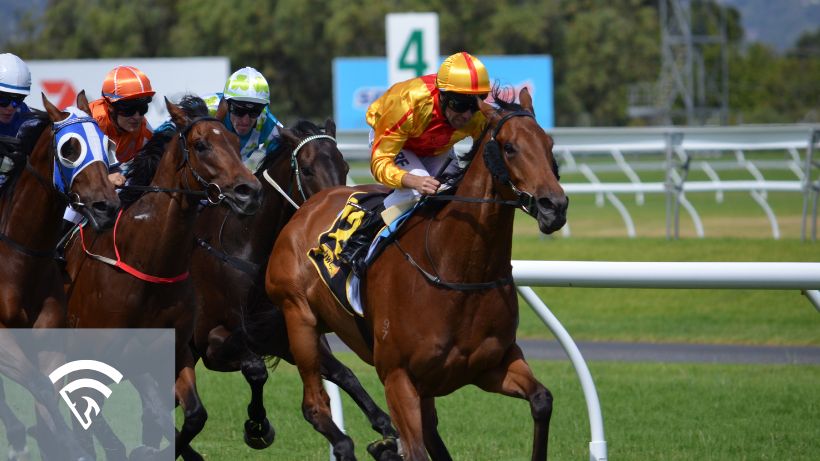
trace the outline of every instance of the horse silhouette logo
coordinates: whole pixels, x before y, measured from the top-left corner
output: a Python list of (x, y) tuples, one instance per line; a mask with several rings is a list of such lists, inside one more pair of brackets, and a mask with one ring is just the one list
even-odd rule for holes
[[(59, 392), (73, 414), (85, 431), (92, 425), (92, 417), (99, 415), (100, 407), (96, 400), (86, 395), (80, 395), (86, 403), (86, 407), (82, 414), (78, 411), (77, 405), (71, 398), (71, 394), (81, 389), (93, 389), (108, 399), (112, 392), (108, 387), (98, 380), (89, 378), (80, 378), (67, 383)], [(76, 360), (60, 366), (49, 374), (49, 378), (54, 384), (71, 373), (79, 371), (93, 371), (106, 376), (115, 383), (119, 383), (123, 377), (122, 373), (106, 363), (94, 360)]]

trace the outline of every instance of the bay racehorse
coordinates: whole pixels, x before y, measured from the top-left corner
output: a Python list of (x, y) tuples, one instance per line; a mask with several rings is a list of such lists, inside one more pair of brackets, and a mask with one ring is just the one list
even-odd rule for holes
[[(188, 274), (194, 243), (194, 225), (198, 210), (204, 202), (228, 204), (238, 214), (253, 214), (259, 207), (260, 183), (240, 161), (238, 138), (222, 124), (226, 108), (217, 112), (216, 118), (208, 117), (207, 107), (201, 99), (189, 96), (182, 99), (181, 107), (166, 101), (175, 129), (156, 134), (134, 160), (134, 164), (126, 175), (129, 179), (126, 193), (148, 191), (121, 213), (112, 232), (82, 231), (66, 250), (67, 270), (71, 280), (67, 287), (69, 326), (84, 328), (174, 328), (176, 336), (175, 353), (176, 374), (175, 397), (183, 409), (184, 422), (175, 439), (175, 455), (190, 459), (202, 459), (188, 445), (203, 426), (208, 416), (196, 392), (193, 355), (190, 348), (195, 312), (193, 285)], [(161, 440), (144, 440), (148, 446), (158, 447)], [(150, 402), (143, 402), (143, 408), (150, 407)]]
[[(271, 304), (264, 291), (264, 274), (268, 257), (279, 232), (306, 198), (321, 190), (344, 184), (349, 168), (336, 144), (334, 122), (328, 119), (323, 129), (308, 121), (301, 121), (291, 127), (280, 130), (281, 140), (279, 147), (265, 158), (255, 174), (262, 184), (262, 205), (255, 215), (238, 215), (225, 208), (209, 208), (202, 211), (197, 219), (195, 232), (198, 244), (193, 254), (191, 272), (198, 298), (198, 308), (193, 339), (195, 352), (199, 354), (208, 369), (225, 372), (241, 371), (251, 389), (251, 400), (244, 429), (245, 443), (258, 450), (271, 445), (275, 431), (266, 416), (262, 391), (269, 374), (262, 356), (275, 356), (293, 363), (283, 318), (280, 311)], [(324, 341), (322, 347), (322, 374), (348, 392), (364, 411), (374, 428), (389, 441), (398, 437), (386, 414), (378, 408), (349, 369), (333, 357)], [(386, 444), (375, 443), (370, 450), (384, 450)]]
[(519, 95), (520, 105), (500, 100), (497, 88), (493, 92), (498, 109), (482, 101), (479, 108), (490, 123), (470, 152), (476, 158), (466, 170), (454, 197), (437, 196), (404, 222), (394, 239), (368, 269), (361, 288), (365, 325), (360, 329), (353, 316), (342, 310), (316, 273), (308, 255), (321, 233), (330, 228), (354, 188), (336, 188), (313, 196), (286, 225), (274, 246), (266, 275), (266, 289), (273, 303), (283, 309), (291, 346), (304, 386), (302, 409), (306, 419), (332, 443), (337, 460), (354, 460), (352, 441), (334, 425), (320, 378), (318, 357), (320, 333), (332, 330), (365, 361), (374, 365), (383, 384), (391, 417), (399, 432), (405, 460), (451, 460), (437, 429), (436, 399), (469, 384), (491, 392), (528, 400), (534, 422), (532, 460), (545, 460), (553, 395), (535, 379), (516, 341), (518, 305), (510, 264), (514, 214), (520, 208), (536, 219), (541, 232), (552, 233), (565, 225), (568, 200), (558, 181), (557, 165), (552, 154), (553, 141), (535, 121), (530, 94), (525, 88)]
[[(19, 141), (8, 140), (4, 155), (14, 160), (15, 165), (0, 194), (0, 328), (59, 328), (65, 326), (65, 298), (62, 288), (62, 275), (54, 259), (61, 219), (66, 206), (70, 205), (84, 215), (94, 227), (100, 229), (112, 225), (121, 202), (108, 179), (108, 151), (111, 146), (90, 114), (86, 95), (82, 91), (76, 99), (77, 106), (62, 112), (43, 95), (44, 112), (35, 111), (20, 131)], [(41, 371), (46, 364), (34, 365), (10, 336), (4, 336), (0, 357), (0, 373), (31, 389), (38, 402), (37, 415), (39, 422), (34, 434), (42, 438), (69, 437), (68, 430), (57, 408), (56, 394)], [(4, 397), (0, 403), (0, 416), (5, 424), (9, 443), (9, 459), (16, 459), (16, 453), (25, 451), (25, 429), (7, 406)], [(83, 456), (80, 449), (67, 441), (67, 452), (42, 454), (46, 459), (79, 458)], [(0, 379), (0, 395), (4, 391)]]

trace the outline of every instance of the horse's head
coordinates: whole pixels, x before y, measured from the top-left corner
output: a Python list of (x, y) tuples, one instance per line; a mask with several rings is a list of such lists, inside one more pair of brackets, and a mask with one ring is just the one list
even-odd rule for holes
[(504, 197), (516, 199), (525, 211), (536, 218), (541, 231), (548, 234), (556, 231), (566, 223), (568, 200), (559, 182), (558, 166), (553, 154), (553, 139), (536, 123), (530, 93), (525, 87), (519, 94), (520, 106), (502, 101), (495, 93), (498, 109), (482, 101), (478, 102), (481, 110), (489, 122), (489, 137), (484, 144), (484, 161), (496, 181), (497, 188)]
[(242, 214), (253, 214), (259, 209), (261, 184), (241, 161), (238, 137), (227, 129), (222, 122), (227, 106), (222, 105), (214, 118), (203, 116), (191, 118), (184, 109), (170, 102), (166, 99), (166, 106), (173, 121), (180, 130), (178, 136), (184, 162), (187, 166), (191, 181), (207, 192), (209, 201), (216, 203), (223, 200), (236, 212)]
[(336, 131), (335, 123), (328, 119), (323, 130), (313, 123), (306, 121), (301, 121), (291, 128), (284, 128), (280, 130), (280, 134), (285, 144), (284, 150), (290, 155), (290, 166), (288, 173), (292, 180), (291, 188), (295, 188), (297, 192), (297, 198), (303, 201), (320, 190), (335, 186), (344, 185), (349, 168), (337, 146), (335, 137)]
[(42, 94), (43, 103), (47, 113), (53, 124), (53, 141), (51, 145), (54, 150), (53, 182), (56, 189), (67, 196), (70, 206), (86, 217), (93, 227), (97, 230), (109, 227), (114, 224), (120, 201), (113, 185), (108, 179), (109, 151), (115, 147), (108, 137), (103, 134), (96, 121), (90, 116), (91, 112), (85, 93), (81, 91), (77, 97), (77, 106), (62, 112)]

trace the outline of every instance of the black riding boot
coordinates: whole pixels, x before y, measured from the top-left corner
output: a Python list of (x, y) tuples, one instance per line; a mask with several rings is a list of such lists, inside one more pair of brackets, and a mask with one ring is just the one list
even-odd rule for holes
[(340, 260), (350, 265), (354, 273), (359, 276), (363, 275), (365, 267), (364, 260), (370, 245), (378, 232), (382, 227), (384, 223), (379, 212), (375, 210), (369, 210), (366, 214), (357, 230), (347, 240), (339, 256)]
[(62, 270), (65, 269), (67, 262), (65, 258), (65, 251), (67, 244), (69, 235), (77, 224), (76, 224), (71, 221), (63, 219), (59, 235), (61, 236), (55, 249), (55, 259)]

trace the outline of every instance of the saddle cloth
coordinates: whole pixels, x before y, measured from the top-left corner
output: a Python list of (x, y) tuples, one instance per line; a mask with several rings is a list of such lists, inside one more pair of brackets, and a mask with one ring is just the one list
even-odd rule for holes
[[(348, 198), (343, 209), (330, 228), (319, 236), (316, 246), (308, 251), (308, 256), (322, 279), (341, 306), (352, 315), (362, 317), (363, 313), (359, 294), (360, 276), (364, 276), (364, 269), (373, 261), (380, 251), (388, 242), (388, 238), (409, 215), (409, 211), (386, 227), (379, 216), (386, 193), (353, 192)], [(348, 242), (359, 237), (368, 239), (368, 251), (362, 251), (352, 260), (348, 260), (343, 253)], [(374, 239), (374, 230), (378, 230)]]

